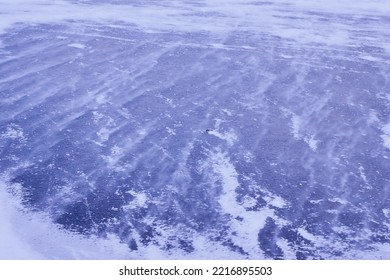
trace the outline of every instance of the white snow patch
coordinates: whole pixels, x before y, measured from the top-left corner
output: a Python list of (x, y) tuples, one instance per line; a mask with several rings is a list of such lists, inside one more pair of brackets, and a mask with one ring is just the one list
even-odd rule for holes
[(324, 199), (319, 199), (317, 200), (310, 200), (309, 202), (312, 204), (318, 204), (324, 201)]
[[(248, 200), (242, 204), (238, 204), (236, 197), (236, 190), (239, 185), (238, 174), (234, 166), (231, 162), (227, 154), (219, 150), (217, 150), (210, 154), (211, 166), (215, 175), (221, 182), (223, 189), (223, 193), (220, 195), (219, 202), (223, 212), (231, 215), (230, 226), (235, 234), (231, 236), (233, 242), (242, 248), (252, 256), (262, 256), (263, 254), (258, 245), (258, 233), (265, 226), (265, 221), (268, 217), (272, 217), (277, 223), (282, 224), (285, 222), (276, 216), (273, 209), (266, 207), (259, 211), (247, 211), (245, 207), (254, 203)], [(275, 204), (281, 205), (283, 203), (276, 199)]]
[(241, 205), (246, 208), (250, 208), (256, 206), (257, 202), (258, 201), (254, 198), (250, 196), (246, 195), (243, 198)]
[(365, 181), (363, 182), (368, 183), (367, 176), (366, 178), (365, 170), (363, 166), (359, 166), (358, 170), (359, 168), (360, 177)]
[(380, 137), (383, 139), (383, 143), (386, 148), (390, 149), (390, 123), (389, 123), (385, 125), (384, 125), (382, 129), (382, 130), (384, 134)]
[(127, 245), (120, 242), (117, 238), (110, 235), (105, 239), (93, 237), (88, 238), (84, 236), (67, 232), (54, 224), (47, 215), (36, 213), (28, 213), (26, 209), (21, 206), (19, 199), (6, 191), (8, 186), (2, 178), (0, 184), (0, 259), (14, 260), (30, 259), (127, 259), (132, 258), (129, 252)]
[(299, 140), (300, 139), (301, 139), (300, 129), (301, 127), (302, 121), (300, 117), (294, 114), (291, 118), (291, 125), (292, 133), (294, 137), (295, 138)]
[(4, 139), (7, 139), (18, 140), (21, 142), (26, 142), (27, 140), (27, 138), (24, 133), (22, 128), (19, 126), (15, 124), (12, 124), (8, 125), (5, 131), (1, 133), (0, 137)]
[(166, 127), (167, 132), (171, 135), (176, 135), (176, 134), (175, 130), (169, 127)]
[(383, 214), (384, 212), (385, 217), (390, 219), (390, 209), (382, 209)]
[(131, 190), (131, 191), (126, 192), (134, 196), (134, 199), (131, 201), (126, 205), (122, 206), (123, 210), (127, 211), (130, 210), (138, 208), (146, 207), (147, 197), (147, 196), (145, 193), (141, 192), (136, 192)]
[(245, 162), (249, 163), (254, 161), (255, 157), (250, 151), (247, 150), (243, 152), (243, 155)]
[(97, 111), (92, 111), (93, 117), (93, 122), (96, 124), (98, 124), (100, 120), (104, 118), (104, 115), (100, 113)]
[(97, 94), (95, 97), (95, 101), (96, 103), (102, 105), (100, 104), (104, 104), (108, 102), (108, 98), (106, 94), (104, 93), (99, 93), (101, 94)]
[(280, 57), (287, 59), (292, 59), (293, 57), (293, 56), (285, 54), (280, 54)]
[(313, 242), (314, 243), (318, 243), (319, 240), (320, 242), (320, 239), (316, 236), (307, 231), (306, 229), (302, 228), (298, 228), (298, 230), (297, 230), (300, 235), (306, 239)]
[(226, 115), (231, 116), (233, 115), (231, 111), (227, 109), (222, 109), (221, 111), (226, 114)]
[(108, 140), (111, 133), (111, 130), (107, 129), (106, 127), (102, 127), (97, 133), (98, 137), (99, 135), (100, 140), (104, 142)]
[(372, 124), (380, 122), (379, 121), (378, 114), (375, 110), (371, 109), (370, 110), (369, 118), (368, 120), (368, 124)]
[(279, 208), (283, 208), (287, 206), (287, 202), (282, 198), (281, 197), (276, 195), (269, 192), (266, 192), (267, 196), (263, 198), (267, 203), (267, 204), (272, 206), (275, 207)]
[[(123, 154), (124, 148), (114, 145), (114, 147), (112, 147), (110, 151), (110, 155), (101, 155), (101, 156), (107, 163), (108, 167), (116, 171), (121, 172), (125, 170), (129, 165), (124, 165), (118, 164), (118, 162), (123, 156)], [(102, 145), (101, 142), (100, 145)]]
[(291, 132), (294, 138), (298, 140), (302, 140), (314, 151), (318, 150), (317, 149), (318, 141), (319, 140), (315, 139), (315, 136), (310, 134), (303, 131), (303, 124), (304, 122), (302, 118), (294, 113), (284, 108), (283, 112), (286, 116), (290, 116), (290, 124)]
[(279, 238), (276, 243), (277, 245), (283, 252), (284, 259), (288, 260), (292, 260), (296, 259), (296, 253), (288, 241), (289, 240), (287, 240), (283, 238)]
[(381, 46), (386, 52), (390, 54), (390, 43), (382, 42)]
[(349, 203), (347, 200), (340, 198), (333, 198), (328, 200), (331, 202), (334, 202), (339, 203), (343, 205), (345, 205)]
[(79, 43), (71, 43), (73, 44), (68, 44), (69, 47), (77, 48), (78, 49), (84, 49), (87, 47), (83, 44)]
[(0, 188), (0, 259), (42, 259), (43, 255), (33, 249), (29, 243), (28, 244), (26, 233), (21, 235), (20, 233), (16, 233), (17, 225), (20, 221), (20, 215), (17, 209), (17, 205), (14, 199), (6, 192), (4, 188), (4, 184), (2, 184)]
[(378, 62), (382, 60), (380, 58), (369, 55), (361, 55), (360, 58), (365, 60), (373, 62)]
[(234, 145), (234, 144), (237, 140), (238, 139), (236, 134), (235, 134), (233, 130), (232, 130), (222, 133), (218, 131), (214, 130), (210, 130), (209, 132), (208, 130), (208, 134), (212, 135), (226, 141), (230, 146)]
[[(201, 259), (209, 259), (211, 255), (215, 259), (241, 259), (242, 255), (232, 251), (227, 247), (212, 241), (213, 236), (198, 235), (195, 231), (191, 236), (195, 251), (189, 254), (180, 250), (172, 252), (167, 252), (157, 245), (142, 246), (141, 238), (135, 231), (132, 236), (139, 244), (138, 251), (130, 251), (127, 245), (111, 234), (106, 238), (90, 237), (68, 232), (53, 223), (49, 217), (43, 214), (31, 213), (21, 205), (19, 199), (6, 191), (8, 185), (1, 179), (0, 184), (0, 260), (31, 260), (36, 259), (40, 260), (53, 259), (88, 259), (92, 260), (107, 259)], [(136, 198), (127, 206), (131, 209), (145, 206), (148, 199), (147, 195), (141, 192), (130, 192)], [(165, 228), (160, 229), (172, 238), (182, 231), (174, 226), (170, 231)]]
[(316, 151), (317, 149), (318, 140), (315, 139), (313, 135), (308, 136), (304, 137), (304, 139), (303, 139), (309, 146), (313, 151)]

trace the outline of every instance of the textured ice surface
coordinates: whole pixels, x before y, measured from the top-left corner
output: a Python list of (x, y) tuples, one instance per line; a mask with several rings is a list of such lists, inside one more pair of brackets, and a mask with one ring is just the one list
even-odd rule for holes
[(94, 1), (0, 0), (0, 241), (0, 259), (121, 259), (125, 258), (208, 259), (390, 259), (390, 42), (390, 5), (384, 1), (280, 1), (213, 0), (197, 1)]

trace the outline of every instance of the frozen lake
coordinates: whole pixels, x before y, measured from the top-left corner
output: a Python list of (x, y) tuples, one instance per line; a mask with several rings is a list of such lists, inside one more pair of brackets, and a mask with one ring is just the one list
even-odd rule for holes
[(96, 1), (0, 0), (0, 259), (385, 259), (390, 259), (390, 6), (386, 1), (307, 1), (188, 0), (178, 1)]

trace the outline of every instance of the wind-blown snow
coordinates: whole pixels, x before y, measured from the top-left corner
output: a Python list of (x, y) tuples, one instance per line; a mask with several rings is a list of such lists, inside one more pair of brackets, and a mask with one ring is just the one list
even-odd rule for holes
[[(96, 3), (92, 1), (34, 0), (21, 0), (11, 1), (1, 0), (0, 7), (2, 14), (2, 20), (0, 24), (0, 31), (4, 32), (8, 28), (17, 23), (37, 24), (42, 23), (58, 23), (62, 21), (90, 21), (104, 23), (127, 23), (134, 24), (143, 29), (189, 31), (211, 31), (227, 33), (241, 26), (248, 31), (266, 30), (276, 36), (303, 42), (313, 42), (334, 45), (346, 45), (353, 44), (354, 40), (349, 23), (335, 20), (329, 23), (324, 16), (316, 16), (315, 12), (322, 13), (331, 13), (336, 16), (351, 15), (357, 20), (368, 15), (385, 16), (390, 13), (390, 8), (386, 1), (361, 1), (357, 4), (350, 0), (328, 0), (314, 1), (304, 0), (292, 1), (278, 0), (270, 2), (259, 2), (248, 0), (235, 0), (223, 1), (219, 0), (193, 1), (146, 1), (140, 5), (110, 4), (110, 1), (100, 1)], [(386, 32), (388, 26), (384, 23), (376, 26), (376, 32), (375, 37)]]
[(248, 259), (389, 258), (390, 166), (390, 35), (389, 22), (390, 6), (386, 1), (318, 0), (275, 0), (269, 1), (235, 0), (130, 1), (0, 0), (0, 172), (4, 177), (0, 189), (0, 258), (23, 259), (179, 258)]

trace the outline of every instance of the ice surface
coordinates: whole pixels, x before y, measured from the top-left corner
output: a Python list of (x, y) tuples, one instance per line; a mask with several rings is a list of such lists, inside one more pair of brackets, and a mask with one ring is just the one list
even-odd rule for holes
[(3, 177), (0, 190), (0, 258), (7, 259), (199, 259), (321, 259), (389, 259), (390, 164), (389, 5), (386, 1), (287, 0), (255, 1), (250, 0), (130, 1), (0, 0), (0, 172)]

